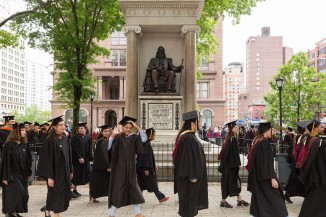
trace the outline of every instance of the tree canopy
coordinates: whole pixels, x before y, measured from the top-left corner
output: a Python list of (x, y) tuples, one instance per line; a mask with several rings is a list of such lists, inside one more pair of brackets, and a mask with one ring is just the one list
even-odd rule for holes
[(33, 105), (29, 107), (26, 110), (25, 114), (21, 114), (16, 111), (10, 112), (10, 115), (14, 115), (15, 117), (16, 122), (21, 123), (25, 122), (26, 121), (33, 123), (35, 122), (42, 123), (46, 122), (50, 119), (51, 113), (51, 111), (42, 111), (36, 106), (38, 105)]
[[(73, 108), (74, 126), (78, 123), (78, 115), (81, 101), (88, 101), (90, 92), (93, 89), (94, 81), (92, 74), (88, 68), (89, 64), (96, 63), (96, 56), (108, 56), (110, 51), (106, 48), (101, 46), (98, 42), (107, 38), (113, 31), (120, 30), (124, 23), (124, 18), (120, 10), (118, 0), (24, 0), (27, 6), (26, 11), (22, 11), (10, 16), (0, 23), (0, 27), (11, 19), (19, 34), (28, 38), (29, 43), (32, 47), (42, 49), (53, 54), (55, 60), (56, 76), (57, 81), (53, 88), (57, 97), (56, 99), (67, 103), (67, 107)], [(198, 37), (197, 50), (198, 61), (201, 58), (209, 59), (210, 53), (215, 53), (218, 44), (214, 35), (214, 31), (218, 20), (226, 14), (234, 18), (234, 23), (238, 23), (241, 15), (250, 14), (252, 9), (259, 2), (264, 0), (206, 0), (204, 6), (201, 18), (198, 22), (201, 28), (201, 32)], [(6, 39), (3, 44), (10, 45), (12, 40)]]
[(317, 74), (314, 68), (308, 67), (308, 60), (307, 55), (303, 52), (299, 52), (290, 59), (288, 63), (281, 67), (278, 72), (269, 83), (272, 88), (270, 92), (265, 94), (264, 99), (266, 103), (266, 107), (264, 110), (264, 116), (270, 121), (275, 124), (279, 124), (279, 91), (275, 81), (280, 75), (284, 80), (284, 84), (282, 90), (282, 122), (286, 125), (294, 126), (294, 122), (309, 120), (317, 113), (317, 105), (322, 103), (324, 99), (324, 94), (326, 90), (326, 75), (321, 73)]

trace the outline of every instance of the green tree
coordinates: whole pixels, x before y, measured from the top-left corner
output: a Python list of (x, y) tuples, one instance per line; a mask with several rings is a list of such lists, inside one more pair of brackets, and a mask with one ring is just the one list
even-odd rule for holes
[(36, 106), (38, 105), (33, 105), (27, 108), (25, 114), (21, 114), (16, 111), (11, 112), (10, 115), (14, 115), (15, 117), (16, 122), (21, 123), (28, 121), (32, 123), (36, 122), (41, 123), (47, 122), (49, 119), (51, 115), (51, 111), (42, 111)]
[(293, 126), (295, 122), (307, 120), (312, 118), (316, 112), (317, 104), (321, 104), (323, 100), (322, 97), (326, 90), (326, 77), (324, 73), (316, 74), (315, 69), (308, 66), (308, 58), (304, 52), (299, 52), (291, 58), (287, 64), (281, 67), (277, 75), (269, 82), (272, 88), (271, 92), (265, 94), (264, 99), (266, 103), (266, 107), (264, 111), (264, 115), (269, 121), (279, 123), (279, 92), (275, 82), (275, 81), (280, 75), (284, 80), (284, 85), (282, 89), (282, 118), (284, 124)]
[(67, 103), (66, 107), (73, 108), (73, 126), (76, 126), (79, 121), (79, 114), (81, 100), (89, 100), (90, 91), (94, 88), (94, 79), (88, 65), (96, 62), (96, 56), (109, 56), (109, 50), (100, 46), (98, 42), (109, 37), (110, 33), (121, 28), (124, 23), (124, 20), (120, 10), (118, 2), (114, 0), (51, 0), (45, 6), (41, 0), (25, 0), (29, 8), (38, 8), (34, 12), (22, 17), (15, 17), (16, 28), (20, 34), (25, 35), (29, 40), (29, 44), (36, 47), (52, 53), (56, 62), (55, 65), (56, 72), (55, 76), (57, 81), (53, 88), (58, 101), (62, 101)]
[[(121, 28), (124, 23), (124, 19), (120, 11), (120, 8), (117, 0), (24, 0), (28, 6), (26, 12), (19, 12), (4, 20), (0, 25), (2, 25), (10, 20), (14, 21), (18, 33), (28, 38), (30, 45), (52, 53), (56, 62), (56, 85), (53, 87), (58, 100), (67, 102), (67, 107), (73, 108), (73, 124), (75, 127), (78, 122), (78, 114), (80, 107), (80, 102), (84, 100), (88, 100), (90, 91), (93, 87), (94, 79), (88, 67), (90, 63), (96, 63), (96, 56), (109, 56), (109, 51), (105, 48), (100, 46), (97, 42), (106, 39), (112, 32)], [(201, 18), (198, 23), (201, 27), (201, 32), (198, 38), (197, 48), (198, 60), (201, 58), (209, 59), (210, 54), (216, 51), (217, 44), (214, 34), (214, 30), (217, 24), (217, 20), (227, 14), (234, 18), (235, 23), (239, 22), (241, 14), (250, 14), (252, 8), (256, 6), (256, 3), (264, 0), (206, 0)]]

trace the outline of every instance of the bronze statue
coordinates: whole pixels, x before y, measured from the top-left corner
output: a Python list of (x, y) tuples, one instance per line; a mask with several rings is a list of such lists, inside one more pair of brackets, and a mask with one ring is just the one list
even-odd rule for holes
[(159, 79), (162, 78), (165, 82), (166, 80), (166, 88), (168, 92), (172, 92), (172, 83), (175, 73), (176, 72), (180, 72), (183, 68), (183, 66), (181, 65), (177, 67), (172, 64), (172, 59), (170, 58), (166, 58), (165, 51), (164, 47), (160, 46), (157, 51), (156, 56), (155, 58), (151, 58), (147, 70), (146, 68), (147, 73), (151, 73), (151, 77), (154, 85), (154, 90), (155, 92), (159, 92), (159, 87), (158, 82), (159, 84)]

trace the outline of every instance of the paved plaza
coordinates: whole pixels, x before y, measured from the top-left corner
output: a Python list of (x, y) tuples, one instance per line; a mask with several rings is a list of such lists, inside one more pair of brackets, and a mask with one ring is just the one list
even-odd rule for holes
[[(166, 203), (160, 204), (153, 193), (144, 192), (145, 202), (142, 206), (142, 213), (147, 217), (153, 217), (164, 216), (177, 217), (178, 201), (177, 195), (173, 194), (173, 182), (160, 182), (159, 185), (160, 190), (171, 198)], [(209, 183), (209, 209), (200, 211), (197, 216), (202, 217), (216, 216), (221, 217), (249, 217), (249, 207), (236, 207), (236, 197), (226, 199), (234, 208), (232, 209), (220, 208), (219, 204), (221, 197), (220, 183)], [(107, 198), (99, 198), (100, 203), (93, 203), (89, 202), (88, 191), (88, 186), (83, 186), (78, 188), (78, 190), (82, 195), (80, 198), (71, 200), (69, 209), (60, 216), (69, 216), (90, 217), (97, 216), (104, 216), (108, 217)], [(38, 210), (45, 204), (46, 192), (46, 185), (42, 182), (37, 182), (30, 186), (29, 187), (30, 200), (29, 201), (29, 213), (21, 215), (25, 217), (41, 217), (45, 215)], [(287, 204), (288, 211), (290, 217), (297, 217), (303, 200), (304, 199), (298, 197), (293, 198), (294, 204)], [(121, 208), (117, 210), (116, 217), (130, 217), (134, 216), (132, 206)], [(243, 186), (243, 191), (242, 195), (244, 200), (250, 202), (250, 193), (246, 191), (246, 183)]]

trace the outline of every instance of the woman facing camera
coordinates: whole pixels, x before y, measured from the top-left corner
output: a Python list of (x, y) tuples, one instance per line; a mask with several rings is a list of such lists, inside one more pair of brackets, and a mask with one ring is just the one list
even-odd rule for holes
[(29, 198), (27, 186), (28, 182), (28, 178), (32, 173), (31, 169), (32, 163), (31, 152), (27, 142), (26, 136), (26, 132), (23, 124), (17, 125), (17, 124), (13, 126), (13, 129), (10, 133), (3, 147), (2, 159), (1, 163), (0, 172), (0, 177), (2, 184), (3, 189), (2, 198), (2, 212), (6, 214), (7, 217), (20, 216), (18, 213), (28, 213), (28, 200)]
[(50, 211), (54, 212), (54, 217), (59, 217), (59, 214), (67, 210), (69, 206), (70, 196), (70, 188), (71, 180), (73, 172), (71, 152), (71, 148), (66, 135), (65, 131), (66, 129), (64, 120), (60, 116), (51, 120), (52, 122), (49, 130), (51, 130), (47, 138), (43, 147), (43, 151), (38, 163), (38, 172), (39, 176), (45, 178), (47, 182), (48, 192), (47, 191), (46, 207), (40, 210), (45, 212), (45, 216), (50, 216)]

